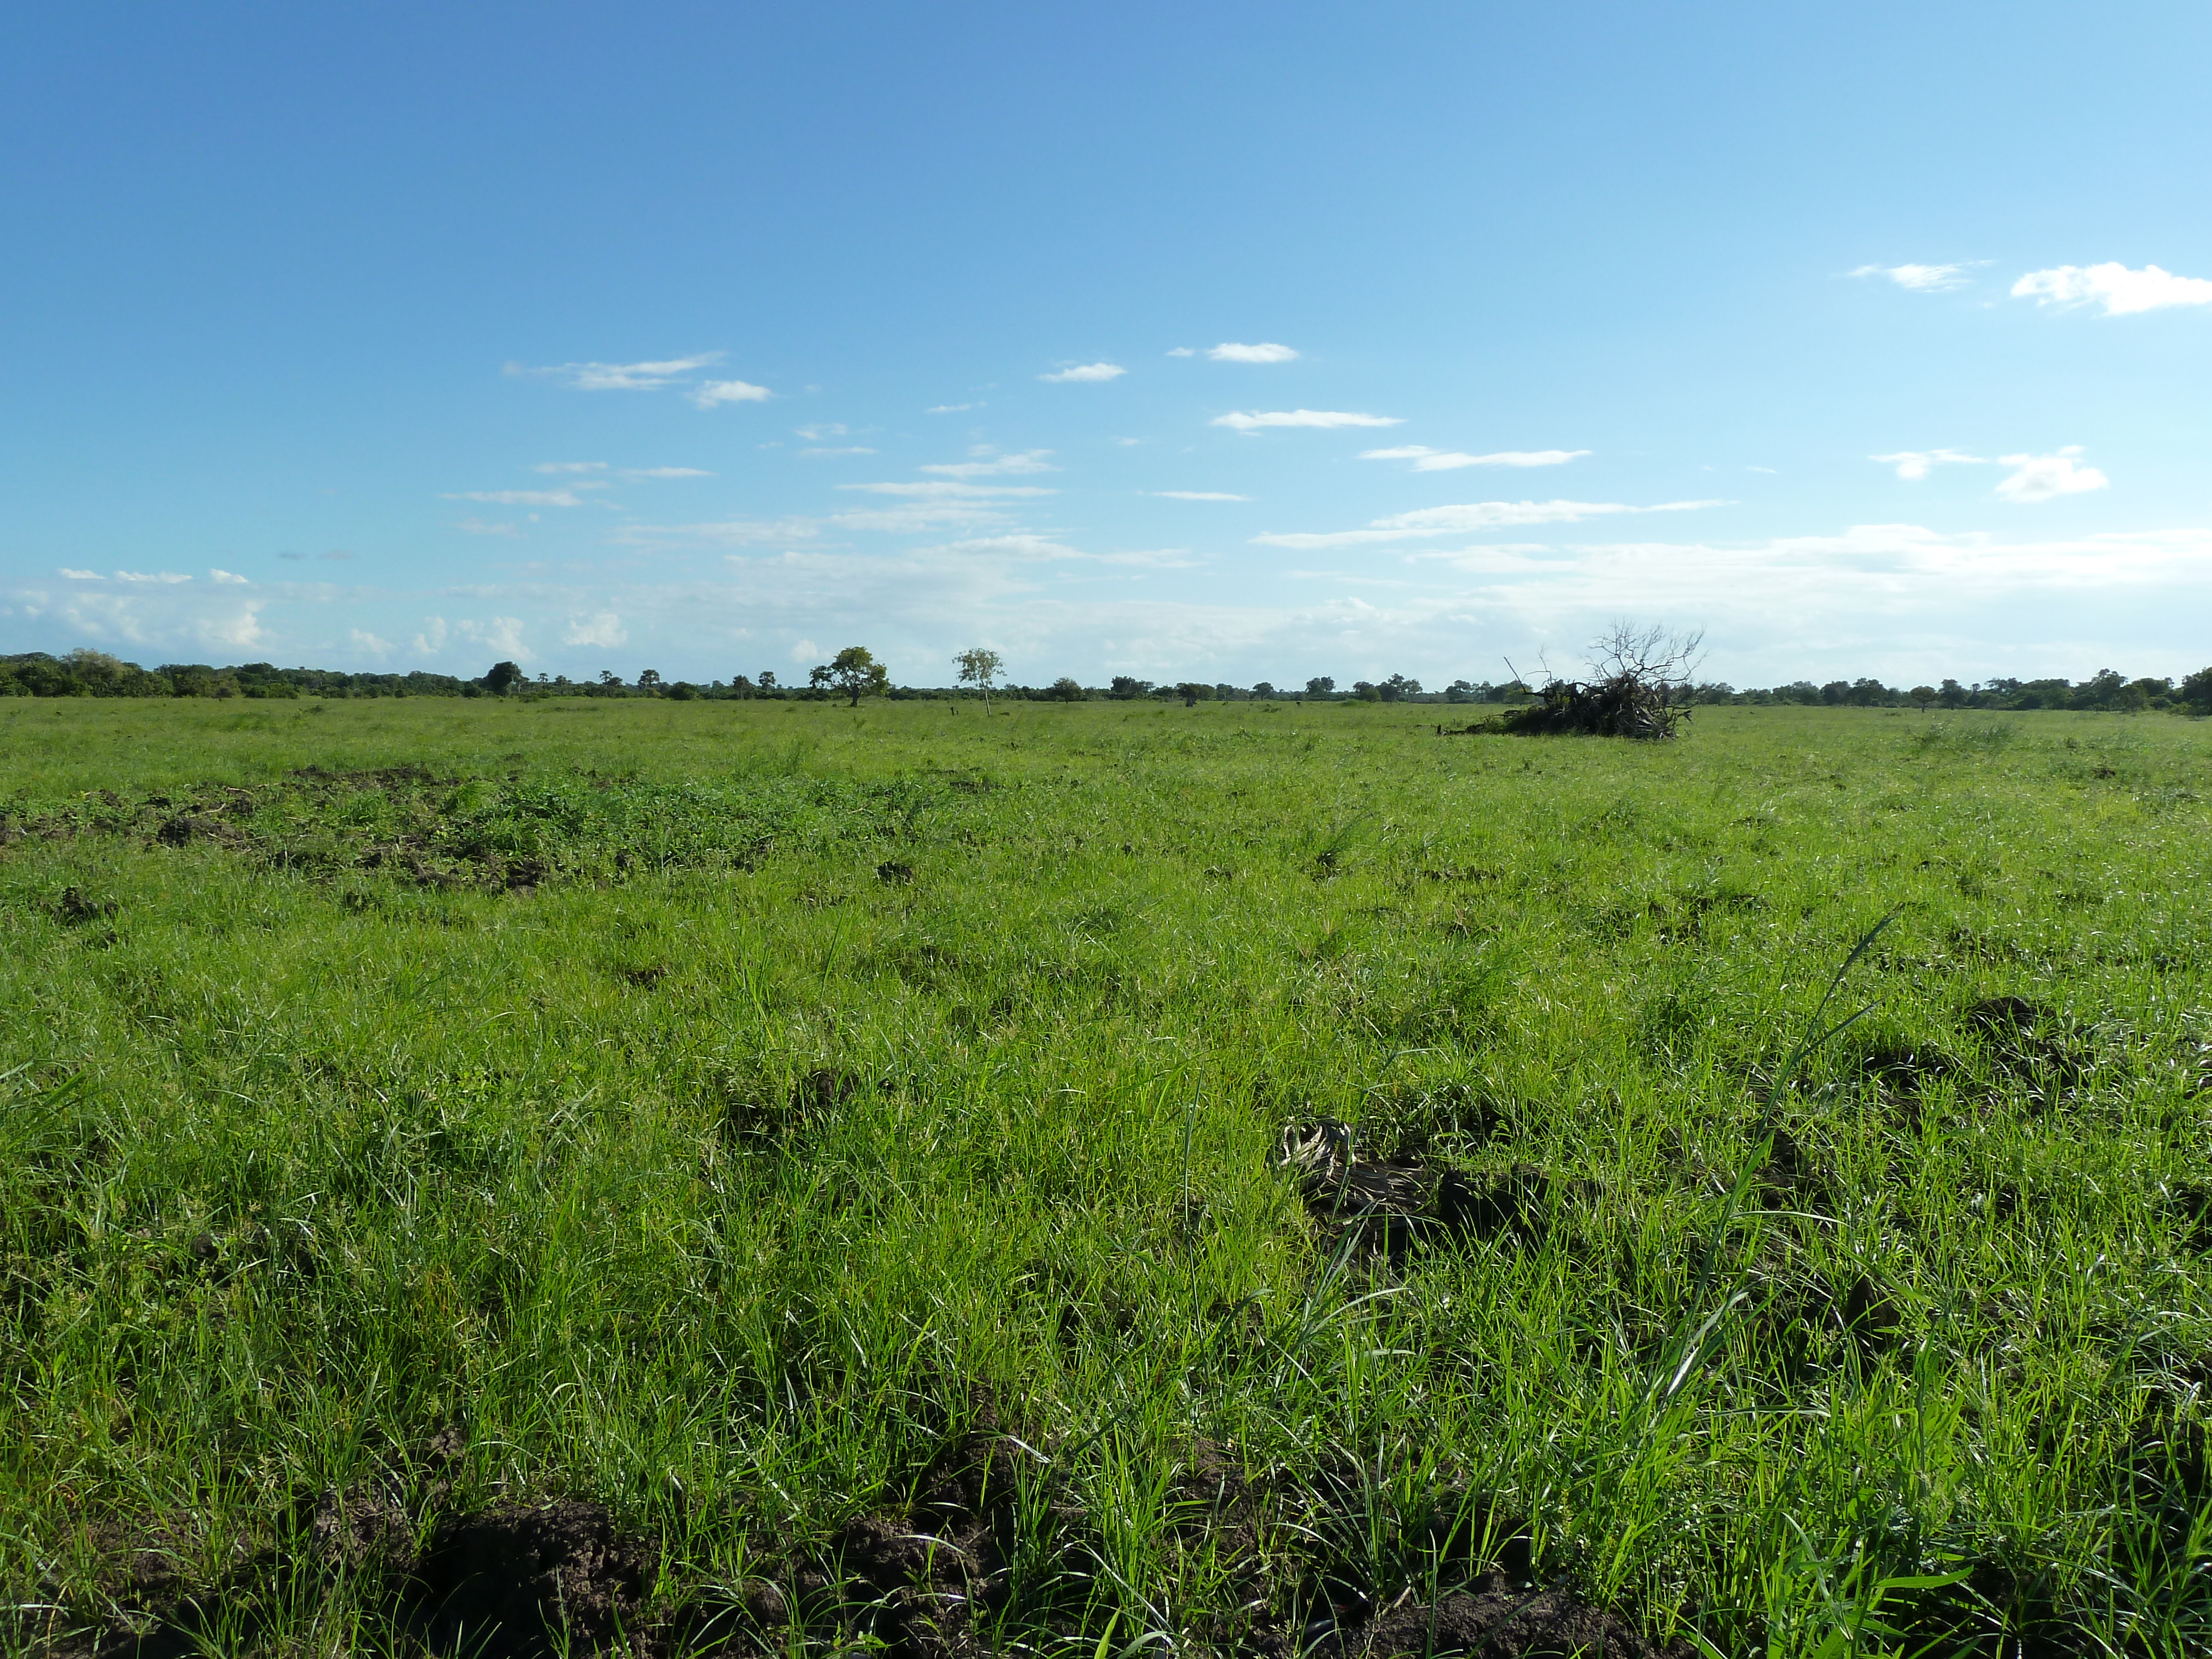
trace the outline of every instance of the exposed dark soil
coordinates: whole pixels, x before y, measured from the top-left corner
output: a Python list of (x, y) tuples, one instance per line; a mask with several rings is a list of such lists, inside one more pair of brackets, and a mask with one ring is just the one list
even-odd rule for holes
[(408, 1574), (402, 1618), (418, 1629), (431, 1652), (488, 1656), (488, 1659), (535, 1659), (564, 1651), (644, 1651), (639, 1638), (646, 1596), (657, 1565), (657, 1547), (618, 1534), (606, 1510), (572, 1498), (543, 1508), (504, 1505), (466, 1518), (445, 1528)]
[(1285, 1133), (1280, 1162), (1297, 1177), (1310, 1211), (1333, 1238), (1357, 1232), (1364, 1244), (1395, 1255), (1417, 1246), (1470, 1237), (1522, 1245), (1534, 1243), (1547, 1231), (1559, 1203), (1592, 1200), (1601, 1195), (1595, 1182), (1556, 1180), (1538, 1166), (1522, 1164), (1502, 1172), (1476, 1176), (1418, 1156), (1370, 1162), (1358, 1159), (1348, 1128), (1325, 1119), (1308, 1133), (1295, 1127)]
[(1308, 1650), (1321, 1655), (1358, 1656), (1358, 1659), (1400, 1659), (1401, 1656), (1463, 1655), (1471, 1659), (1671, 1659), (1692, 1651), (1686, 1646), (1660, 1649), (1620, 1619), (1582, 1600), (1565, 1586), (1531, 1589), (1518, 1588), (1502, 1573), (1492, 1573), (1465, 1589), (1428, 1603), (1406, 1601), (1353, 1628), (1326, 1632)]

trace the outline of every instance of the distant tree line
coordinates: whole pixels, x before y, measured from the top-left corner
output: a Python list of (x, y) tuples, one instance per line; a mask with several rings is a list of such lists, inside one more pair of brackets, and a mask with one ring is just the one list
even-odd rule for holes
[[(0, 656), (0, 696), (329, 698), (487, 696), (826, 701), (873, 696), (896, 700), (1136, 701), (1199, 702), (1270, 701), (1526, 704), (1537, 694), (1524, 683), (1457, 680), (1437, 692), (1402, 673), (1340, 688), (1333, 677), (1317, 675), (1297, 688), (1191, 680), (1158, 683), (1124, 675), (1092, 687), (1065, 676), (1042, 686), (1000, 684), (997, 654), (977, 647), (956, 659), (961, 683), (949, 687), (896, 687), (866, 647), (848, 647), (799, 684), (785, 685), (772, 669), (703, 683), (667, 679), (649, 667), (628, 682), (611, 668), (589, 680), (525, 672), (516, 663), (502, 660), (477, 679), (430, 673), (354, 673), (258, 662), (224, 666), (171, 663), (149, 669), (93, 649)], [(1952, 678), (1903, 690), (1869, 678), (1741, 690), (1723, 683), (1699, 683), (1690, 695), (1700, 705), (1784, 705), (1996, 710), (2059, 709), (2212, 714), (2212, 666), (2179, 681), (2102, 671), (2088, 680), (1995, 678), (1967, 685)]]

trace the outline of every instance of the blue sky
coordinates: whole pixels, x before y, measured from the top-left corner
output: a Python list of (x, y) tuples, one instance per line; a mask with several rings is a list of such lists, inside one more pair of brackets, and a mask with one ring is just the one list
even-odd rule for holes
[(995, 646), (1017, 678), (1503, 678), (1504, 658), (1566, 666), (1616, 617), (1705, 629), (1711, 673), (1744, 685), (1796, 678), (2189, 672), (2212, 659), (2212, 14), (2200, 5), (1451, 6), (18, 6), (0, 19), (0, 651), (94, 645), (134, 658), (477, 672), (501, 656), (543, 672), (785, 675), (862, 641), (907, 683), (942, 683), (957, 647)]

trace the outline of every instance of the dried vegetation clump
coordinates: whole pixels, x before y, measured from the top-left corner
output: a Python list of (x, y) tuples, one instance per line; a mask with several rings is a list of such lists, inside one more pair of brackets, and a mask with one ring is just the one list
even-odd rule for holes
[(1503, 731), (1528, 735), (1589, 735), (1648, 740), (1672, 739), (1690, 716), (1692, 678), (1701, 655), (1701, 634), (1678, 634), (1656, 626), (1623, 624), (1613, 626), (1593, 645), (1588, 679), (1579, 680), (1549, 676), (1534, 703), (1506, 714), (1497, 724)]

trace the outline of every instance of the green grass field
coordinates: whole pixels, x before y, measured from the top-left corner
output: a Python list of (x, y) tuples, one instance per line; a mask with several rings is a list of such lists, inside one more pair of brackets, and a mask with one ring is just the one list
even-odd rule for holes
[[(446, 701), (263, 704), (0, 702), (0, 1643), (17, 1653), (731, 1652), (1296, 1653), (2186, 1654), (2212, 1646), (2212, 725), (2166, 717), (1718, 709), (1674, 746), (1436, 734), (1440, 707), (959, 704)], [(1826, 1010), (1868, 1016), (1789, 1066), (1838, 968), (1893, 907)], [(1339, 1155), (1334, 1177), (1278, 1167), (1287, 1126)]]

